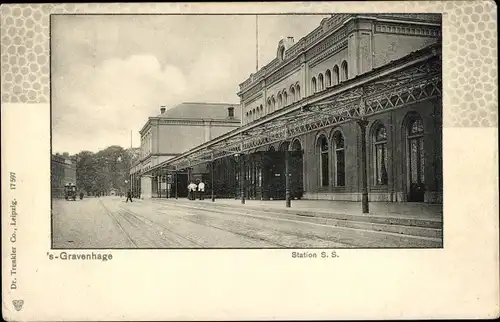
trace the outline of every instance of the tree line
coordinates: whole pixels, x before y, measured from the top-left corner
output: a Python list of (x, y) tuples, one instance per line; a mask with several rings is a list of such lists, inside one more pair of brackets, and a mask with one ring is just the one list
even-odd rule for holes
[(76, 161), (76, 183), (80, 191), (84, 191), (88, 194), (107, 193), (113, 188), (124, 193), (130, 187), (129, 178), (129, 170), (139, 157), (136, 149), (125, 149), (120, 146), (115, 145), (94, 153), (90, 151), (82, 151), (73, 156)]

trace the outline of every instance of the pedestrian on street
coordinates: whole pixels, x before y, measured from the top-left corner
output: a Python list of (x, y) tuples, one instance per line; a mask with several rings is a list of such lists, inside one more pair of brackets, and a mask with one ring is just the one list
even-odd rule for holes
[(131, 201), (129, 202), (133, 202), (132, 198), (132, 194), (130, 190), (127, 192), (127, 197), (126, 201), (127, 203), (129, 199)]
[(198, 187), (199, 198), (200, 200), (204, 200), (205, 185), (201, 179), (200, 182), (198, 184), (197, 189)]

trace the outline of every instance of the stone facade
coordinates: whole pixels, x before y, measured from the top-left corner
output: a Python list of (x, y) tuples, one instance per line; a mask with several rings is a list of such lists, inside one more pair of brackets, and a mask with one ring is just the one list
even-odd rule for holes
[[(141, 136), (141, 158), (130, 170), (131, 178), (131, 185), (134, 195), (146, 198), (166, 196), (173, 188), (163, 173), (142, 174), (153, 167), (205, 142), (206, 142), (240, 126), (241, 122), (240, 117), (241, 112), (238, 104), (212, 103), (183, 103), (169, 109), (162, 107), (158, 116), (150, 117), (140, 132)], [(204, 171), (203, 167), (190, 173), (201, 175)]]
[[(350, 15), (335, 15), (322, 21), (321, 25), (298, 43), (282, 51), (278, 50), (278, 57), (240, 84), (240, 93), (244, 124), (260, 121), (268, 115), (293, 103), (307, 98), (349, 80), (379, 68), (439, 41), (441, 36), (441, 20), (439, 15), (403, 15), (354, 14)], [(409, 201), (442, 202), (442, 103), (440, 97), (368, 117), (366, 142), (369, 200), (374, 201), (389, 201), (398, 202)], [(334, 126), (295, 137), (298, 147), (303, 150), (302, 167), (300, 177), (296, 182), (302, 184), (302, 197), (309, 199), (346, 200), (361, 201), (361, 137), (357, 122), (349, 122), (338, 126)], [(262, 164), (250, 162), (249, 181), (255, 180), (251, 176), (262, 177)], [(408, 127), (416, 120), (422, 132), (410, 137)], [(278, 150), (281, 144), (275, 143), (258, 149), (265, 151)], [(265, 195), (261, 193), (247, 193), (250, 198), (265, 199)], [(376, 136), (379, 130), (384, 134), (379, 143)], [(290, 94), (300, 87), (300, 96)], [(342, 139), (341, 148), (336, 147), (338, 138)], [(259, 191), (250, 186), (249, 191)], [(321, 154), (321, 144), (325, 147)], [(283, 100), (284, 95), (291, 99)], [(276, 159), (277, 164), (283, 163)]]

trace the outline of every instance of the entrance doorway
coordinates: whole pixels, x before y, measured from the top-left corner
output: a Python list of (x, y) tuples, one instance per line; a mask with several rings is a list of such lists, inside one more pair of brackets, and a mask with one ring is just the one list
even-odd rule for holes
[(407, 155), (408, 201), (415, 202), (423, 202), (425, 194), (425, 173), (424, 169), (425, 167), (424, 138), (424, 131), (422, 119), (418, 116), (414, 116), (410, 120), (407, 124), (408, 124), (406, 131), (407, 135)]

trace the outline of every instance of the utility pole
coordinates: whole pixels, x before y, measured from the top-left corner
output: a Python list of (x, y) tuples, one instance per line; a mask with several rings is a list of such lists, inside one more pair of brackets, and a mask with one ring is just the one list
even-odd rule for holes
[(286, 206), (287, 208), (291, 207), (290, 185), (289, 175), (289, 152), (290, 144), (286, 143), (288, 139), (288, 124), (286, 124), (285, 127), (285, 144), (286, 148), (284, 152), (285, 152), (285, 190)]

